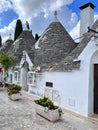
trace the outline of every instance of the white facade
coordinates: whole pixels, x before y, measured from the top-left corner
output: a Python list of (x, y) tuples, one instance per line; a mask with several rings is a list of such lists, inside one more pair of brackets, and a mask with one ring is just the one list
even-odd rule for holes
[(46, 86), (46, 82), (54, 83), (52, 89), (50, 86), (50, 89), (56, 90), (59, 92), (60, 100), (59, 102), (60, 106), (67, 109), (82, 115), (87, 116), (92, 115), (94, 112), (94, 82), (93, 75), (94, 67), (93, 67), (95, 63), (98, 63), (98, 46), (96, 46), (96, 44), (92, 39), (85, 48), (78, 58), (81, 60), (80, 70), (73, 70), (69, 72), (50, 72), (36, 73), (36, 85), (34, 86), (29, 86), (29, 92), (34, 94), (37, 95), (44, 95)]
[(92, 26), (94, 22), (94, 10), (89, 6), (81, 10), (81, 14), (80, 18), (81, 16), (80, 25), (80, 37), (88, 31), (88, 27), (92, 27)]
[[(80, 68), (76, 70), (66, 71), (57, 71), (51, 72), (53, 71), (47, 71), (41, 72), (40, 66), (39, 66), (35, 69), (33, 64), (27, 52), (23, 50), (23, 55), (19, 66), (10, 70), (9, 71), (9, 75), (8, 82), (11, 83), (20, 84), (18, 85), (22, 86), (23, 90), (27, 91), (33, 95), (38, 96), (42, 96), (48, 94), (48, 96), (56, 102), (63, 108), (65, 108), (69, 110), (84, 116), (89, 116), (93, 114), (94, 114), (94, 64), (98, 64), (98, 40), (93, 37), (81, 53), (77, 59), (74, 59), (74, 62), (78, 62), (79, 59), (80, 63)], [(87, 32), (87, 27), (89, 26), (91, 27), (93, 23), (93, 9), (89, 6), (82, 10), (81, 11), (81, 32), (80, 30), (81, 35)], [(38, 48), (38, 41), (35, 45), (35, 48)], [(82, 44), (82, 42), (79, 43)]]
[[(93, 114), (94, 112), (94, 64), (98, 64), (98, 51), (97, 40), (96, 43), (93, 37), (92, 39), (87, 45), (79, 56), (78, 59), (81, 61), (79, 70), (74, 70), (67, 72), (68, 71), (62, 72), (46, 72), (48, 71), (42, 72), (37, 72), (29, 69), (31, 68), (33, 68), (33, 64), (30, 59), (29, 55), (26, 52), (26, 58), (24, 62), (22, 57), (21, 61), (20, 66), (18, 70), (16, 71), (11, 70), (9, 71), (9, 75), (8, 82), (18, 84), (20, 84), (23, 88), (24, 90), (24, 86), (26, 87), (25, 90), (28, 89), (28, 92), (34, 94), (32, 95), (41, 96), (45, 94), (45, 89), (48, 88), (51, 96), (51, 92), (50, 90), (56, 90), (58, 93), (59, 98), (58, 103), (60, 106), (81, 115), (88, 116)], [(46, 82), (54, 84), (53, 85), (53, 87), (47, 87), (46, 86)], [(24, 67), (24, 63), (27, 63), (28, 65), (28, 69)]]

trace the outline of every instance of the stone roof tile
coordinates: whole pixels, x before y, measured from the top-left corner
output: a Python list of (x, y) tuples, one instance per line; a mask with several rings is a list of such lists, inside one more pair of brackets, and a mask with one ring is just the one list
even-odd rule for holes
[[(23, 31), (13, 44), (10, 49), (7, 53), (13, 56), (15, 60), (15, 64), (18, 64), (20, 61), (22, 57), (24, 49), (27, 53), (33, 53), (34, 52), (35, 40), (32, 34), (32, 32), (28, 31), (24, 30), (26, 31)], [(32, 58), (30, 59), (35, 59), (33, 58)]]
[(53, 21), (44, 32), (40, 38), (37, 43), (37, 49), (35, 51), (35, 56), (34, 63), (37, 68), (37, 66), (41, 66), (41, 69), (43, 65), (51, 65), (58, 62), (62, 62), (60, 61), (67, 56), (76, 46), (75, 42), (74, 41), (65, 29), (62, 24), (58, 21)]
[[(61, 71), (59, 70), (68, 71), (74, 69), (79, 69), (80, 67), (80, 65), (81, 61), (74, 61), (74, 59), (78, 59), (78, 57), (82, 52), (89, 42), (94, 35), (94, 33), (92, 32), (87, 32), (84, 36), (84, 37), (81, 42), (77, 45), (77, 47), (72, 50), (72, 52), (59, 63), (55, 65), (53, 65), (51, 70), (54, 71)], [(98, 27), (98, 20), (96, 20), (96, 21), (92, 27), (92, 29), (96, 30)]]

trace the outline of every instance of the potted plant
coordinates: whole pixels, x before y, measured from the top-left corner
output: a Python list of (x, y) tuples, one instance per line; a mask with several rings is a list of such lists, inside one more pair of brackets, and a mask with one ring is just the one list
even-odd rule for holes
[(51, 100), (47, 97), (44, 97), (36, 100), (34, 100), (35, 104), (35, 107), (36, 113), (51, 121), (55, 121), (59, 119), (61, 117), (62, 113), (62, 109), (58, 106), (54, 105), (55, 104), (51, 101), (53, 100)]
[(20, 99), (21, 93), (20, 94), (21, 88), (20, 86), (15, 84), (11, 84), (11, 86), (10, 84), (7, 90), (9, 98), (13, 100), (17, 100)]
[(4, 86), (2, 82), (0, 82), (0, 90), (4, 90)]

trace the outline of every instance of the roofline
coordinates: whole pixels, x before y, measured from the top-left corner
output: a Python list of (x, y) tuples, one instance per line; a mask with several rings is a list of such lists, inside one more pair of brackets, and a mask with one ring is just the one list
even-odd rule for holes
[(83, 5), (79, 7), (81, 10), (86, 8), (90, 6), (93, 10), (95, 7), (95, 5), (93, 3), (89, 2), (88, 3)]

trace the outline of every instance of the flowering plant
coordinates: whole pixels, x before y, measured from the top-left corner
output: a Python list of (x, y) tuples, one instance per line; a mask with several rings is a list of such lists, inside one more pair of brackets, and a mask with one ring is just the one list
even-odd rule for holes
[(60, 117), (62, 113), (62, 109), (60, 108), (59, 107), (59, 106), (54, 105), (53, 101), (51, 100), (47, 97), (44, 97), (37, 100), (34, 100), (35, 103), (40, 105), (46, 108), (43, 110), (46, 112), (50, 110), (53, 110), (58, 109), (59, 115)]
[(35, 103), (43, 106), (48, 108), (48, 110), (54, 110), (58, 108), (58, 106), (54, 105), (52, 101), (52, 99), (51, 101), (48, 97), (44, 97), (37, 100), (34, 100)]
[(7, 90), (8, 94), (9, 95), (16, 94), (20, 92), (21, 91), (21, 87), (17, 85), (13, 84), (11, 84), (8, 88)]

